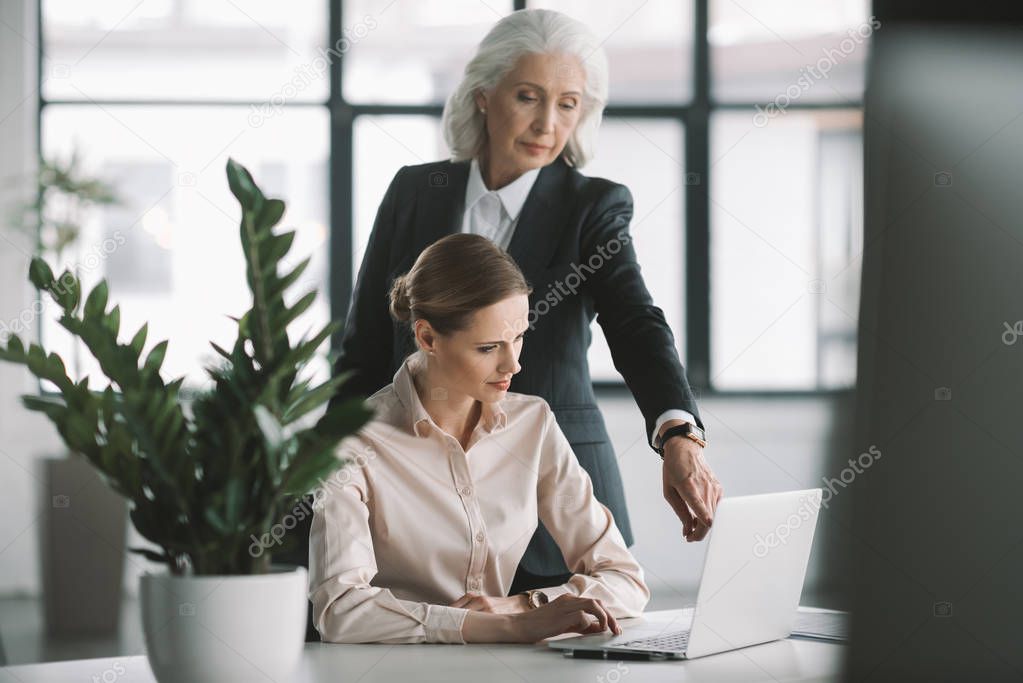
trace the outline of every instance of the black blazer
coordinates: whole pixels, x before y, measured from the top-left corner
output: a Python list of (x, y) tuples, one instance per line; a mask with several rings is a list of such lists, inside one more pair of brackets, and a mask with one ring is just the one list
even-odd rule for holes
[[(687, 410), (703, 425), (662, 311), (654, 304), (642, 278), (628, 228), (633, 211), (631, 194), (625, 186), (603, 179), (584, 176), (560, 159), (541, 169), (522, 209), (508, 250), (533, 288), (528, 306), (538, 314), (534, 326), (526, 331), (520, 362), (522, 369), (511, 381), (510, 391), (541, 396), (549, 403), (563, 432), (593, 481), (596, 496), (610, 509), (629, 546), (632, 538), (617, 461), (594, 397), (587, 359), (594, 315), (604, 332), (617, 370), (622, 374), (645, 419), (645, 433), (648, 438), (657, 417), (670, 407)], [(407, 324), (393, 322), (388, 313), (388, 293), (394, 278), (408, 271), (422, 250), (434, 241), (460, 231), (470, 162), (443, 161), (402, 168), (394, 177), (380, 205), (349, 308), (335, 372), (356, 371), (334, 400), (371, 395), (391, 382), (400, 363), (416, 348)], [(541, 526), (521, 562), (532, 573), (550, 575), (568, 572), (557, 546)]]

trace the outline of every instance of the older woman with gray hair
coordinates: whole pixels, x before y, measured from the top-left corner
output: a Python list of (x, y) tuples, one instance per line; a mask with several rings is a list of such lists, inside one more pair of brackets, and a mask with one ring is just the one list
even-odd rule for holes
[[(386, 386), (416, 346), (406, 326), (394, 324), (388, 312), (388, 293), (396, 277), (408, 271), (424, 248), (447, 235), (461, 232), (485, 235), (512, 256), (532, 287), (521, 371), (513, 377), (493, 377), (494, 382), (510, 380), (510, 391), (539, 396), (548, 403), (578, 462), (591, 478), (596, 498), (609, 508), (628, 546), (633, 542), (618, 463), (593, 391), (587, 358), (594, 316), (605, 334), (616, 368), (622, 374), (645, 420), (644, 433), (652, 449), (663, 457), (663, 495), (682, 523), (682, 535), (691, 542), (705, 538), (723, 489), (704, 459), (705, 436), (695, 401), (662, 311), (654, 303), (643, 280), (629, 230), (634, 205), (627, 187), (578, 172), (593, 156), (607, 93), (608, 65), (599, 40), (581, 23), (561, 13), (540, 9), (516, 11), (501, 19), (483, 39), (443, 112), (444, 136), (452, 154), (449, 160), (403, 167), (395, 175), (379, 207), (348, 312), (336, 372), (354, 373), (334, 400), (371, 395)], [(477, 578), (466, 574), (460, 606), (495, 612), (515, 611), (544, 603), (543, 588), (562, 585), (574, 574), (551, 536), (540, 523), (519, 562), (508, 597), (479, 595)], [(445, 440), (455, 449), (462, 434), (471, 433), (479, 413), (459, 414), (446, 409), (444, 392), (435, 392), (425, 407), (438, 429), (424, 437)], [(520, 330), (508, 330), (501, 340), (479, 339), (480, 348), (511, 344)], [(452, 481), (450, 495), (459, 496), (458, 484)], [(466, 454), (472, 468), (472, 448)]]

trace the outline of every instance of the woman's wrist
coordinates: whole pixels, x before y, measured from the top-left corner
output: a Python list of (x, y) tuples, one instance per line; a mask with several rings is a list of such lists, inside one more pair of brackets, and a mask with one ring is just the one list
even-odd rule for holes
[(462, 625), (462, 636), (466, 643), (483, 643), (515, 642), (515, 628), (514, 615), (482, 612), (472, 610), (467, 613)]

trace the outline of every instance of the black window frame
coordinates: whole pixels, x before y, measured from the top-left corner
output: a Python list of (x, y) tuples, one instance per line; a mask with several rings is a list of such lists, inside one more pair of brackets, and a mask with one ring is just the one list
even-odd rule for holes
[[(692, 81), (691, 99), (686, 103), (647, 103), (606, 106), (605, 118), (672, 120), (683, 125), (683, 177), (699, 180), (685, 183), (684, 201), (685, 235), (684, 267), (686, 356), (682, 360), (696, 397), (811, 397), (849, 394), (855, 387), (798, 389), (719, 389), (711, 384), (710, 293), (710, 213), (709, 209), (710, 123), (715, 112), (731, 110), (749, 111), (765, 102), (715, 102), (711, 96), (711, 67), (709, 39), (709, 0), (693, 0)], [(354, 129), (359, 116), (396, 115), (441, 117), (444, 105), (360, 104), (343, 99), (344, 53), (329, 63), (330, 85), (327, 101), (287, 103), (286, 107), (327, 107), (329, 119), (328, 189), (329, 240), (328, 281), (329, 308), (332, 319), (344, 321), (354, 287), (353, 253), (354, 239)], [(82, 103), (75, 100), (46, 99), (43, 94), (44, 36), (42, 0), (37, 1), (37, 159), (42, 160), (42, 123), (45, 107)], [(190, 100), (186, 99), (157, 100), (92, 100), (103, 105), (251, 106), (251, 101)], [(344, 22), (344, 0), (328, 0), (328, 46), (340, 44)], [(819, 103), (794, 101), (787, 108), (791, 110), (863, 110), (863, 100)], [(628, 391), (623, 381), (594, 381), (594, 388), (602, 395), (617, 395)], [(512, 12), (527, 8), (527, 0), (512, 0)], [(331, 344), (336, 351), (339, 339), (336, 335)], [(37, 337), (41, 337), (41, 322), (37, 322)]]

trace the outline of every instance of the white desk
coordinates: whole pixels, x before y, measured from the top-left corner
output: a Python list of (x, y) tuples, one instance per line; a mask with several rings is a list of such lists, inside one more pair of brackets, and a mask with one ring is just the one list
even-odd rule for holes
[[(278, 683), (423, 681), (489, 683), (553, 682), (641, 683), (664, 681), (754, 683), (772, 681), (822, 682), (840, 680), (844, 646), (810, 641), (788, 639), (689, 661), (630, 661), (569, 659), (543, 645), (468, 644), (364, 645), (308, 643), (294, 681)], [(119, 683), (155, 683), (145, 655), (25, 665), (0, 669), (0, 683), (65, 683), (69, 681), (107, 681)], [(679, 610), (646, 613), (663, 619)], [(254, 672), (253, 683), (270, 680)]]

